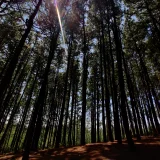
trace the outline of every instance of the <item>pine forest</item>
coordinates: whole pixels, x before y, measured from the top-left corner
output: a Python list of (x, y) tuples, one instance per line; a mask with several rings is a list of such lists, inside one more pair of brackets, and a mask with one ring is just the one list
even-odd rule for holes
[(142, 142), (145, 137), (152, 137), (152, 139), (159, 137), (160, 131), (160, 19), (160, 0), (0, 0), (0, 154), (0, 158), (7, 153), (21, 154), (21, 160), (29, 160), (32, 152), (78, 146), (83, 147), (87, 144), (112, 144), (123, 145), (125, 139), (128, 152), (137, 152), (136, 142)]

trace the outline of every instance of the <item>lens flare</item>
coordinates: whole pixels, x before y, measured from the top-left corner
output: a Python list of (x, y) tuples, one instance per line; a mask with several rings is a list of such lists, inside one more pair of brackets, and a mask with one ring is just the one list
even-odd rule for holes
[(62, 24), (61, 18), (58, 6), (57, 1), (55, 0), (54, 2), (56, 9), (58, 18), (61, 31), (62, 37), (63, 42), (66, 56), (67, 56), (67, 52), (65, 40), (64, 33), (63, 29)]

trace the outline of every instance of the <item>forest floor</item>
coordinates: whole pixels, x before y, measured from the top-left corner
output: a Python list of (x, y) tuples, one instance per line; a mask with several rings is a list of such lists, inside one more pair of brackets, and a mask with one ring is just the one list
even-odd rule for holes
[[(43, 150), (36, 152), (31, 152), (30, 155), (30, 160), (160, 160), (160, 137), (142, 137), (142, 141), (138, 141), (134, 140), (135, 142), (136, 150), (134, 151), (129, 151), (129, 149), (126, 140), (123, 140), (123, 144), (119, 145), (116, 141), (114, 142), (101, 143), (87, 144), (83, 146), (68, 147), (62, 148), (57, 149)], [(13, 153), (9, 153), (4, 155), (0, 155), (0, 160), (21, 160), (22, 158), (22, 154), (18, 154), (14, 155)]]

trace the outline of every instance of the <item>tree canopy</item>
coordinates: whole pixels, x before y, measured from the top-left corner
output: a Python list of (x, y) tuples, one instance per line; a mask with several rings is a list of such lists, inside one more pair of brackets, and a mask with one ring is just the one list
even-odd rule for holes
[(63, 146), (73, 146), (81, 144), (100, 142), (105, 142), (117, 140), (117, 143), (122, 144), (122, 139), (126, 138), (130, 149), (134, 151), (134, 143), (132, 138), (135, 137), (140, 140), (141, 136), (156, 135), (160, 134), (160, 93), (159, 89), (160, 85), (160, 20), (160, 4), (159, 0), (92, 0), (5, 0), (1, 0), (0, 5), (0, 150), (2, 153), (23, 151), (23, 160), (28, 160), (30, 151), (35, 151), (39, 149), (46, 149)]

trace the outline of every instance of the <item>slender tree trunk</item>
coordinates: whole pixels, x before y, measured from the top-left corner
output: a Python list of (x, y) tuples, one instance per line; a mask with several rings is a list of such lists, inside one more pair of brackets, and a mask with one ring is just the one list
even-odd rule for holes
[[(42, 127), (42, 120), (43, 112), (43, 108), (46, 92), (46, 87), (48, 79), (48, 74), (50, 70), (50, 66), (53, 58), (54, 57), (54, 53), (56, 48), (58, 35), (59, 35), (59, 30), (54, 37), (53, 35), (50, 46), (50, 50), (48, 58), (48, 61), (44, 72), (43, 79), (40, 91), (38, 97), (37, 102), (35, 104), (31, 119), (26, 135), (27, 140), (25, 146), (25, 151), (24, 151), (22, 160), (28, 160), (29, 156), (30, 149), (32, 142), (36, 150), (38, 146), (38, 142), (40, 135)], [(36, 137), (33, 136), (35, 135)], [(32, 138), (34, 137), (35, 139)], [(37, 122), (36, 120), (37, 118)]]
[(105, 92), (105, 105), (106, 109), (107, 123), (107, 129), (108, 139), (109, 141), (113, 141), (113, 138), (111, 126), (111, 117), (110, 113), (111, 115), (110, 106), (110, 98), (108, 86), (107, 81), (107, 75), (106, 71), (107, 67), (106, 62), (105, 44), (104, 35), (104, 25), (102, 20), (101, 24), (102, 22), (101, 26), (102, 30), (102, 46), (103, 60), (104, 72), (104, 76)]
[[(9, 83), (10, 83), (15, 69), (20, 55), (21, 53), (26, 40), (30, 32), (33, 25), (33, 21), (38, 11), (41, 4), (42, 4), (42, 0), (39, 0), (37, 5), (34, 11), (31, 15), (28, 21), (28, 24), (24, 34), (23, 35), (17, 47), (16, 48), (14, 54), (13, 52), (13, 57), (10, 62), (7, 69), (6, 68), (6, 72), (1, 81), (0, 86), (0, 101), (2, 101), (4, 97), (4, 94), (9, 85)], [(0, 109), (1, 111), (1, 107), (0, 105)]]
[(100, 129), (99, 120), (99, 111), (100, 113), (99, 108), (99, 86), (98, 81), (96, 85), (97, 94), (96, 99), (97, 97), (97, 142), (100, 142), (100, 134), (99, 127)]
[(86, 98), (87, 82), (88, 62), (87, 48), (86, 39), (85, 23), (85, 18), (83, 14), (83, 48), (84, 46), (83, 55), (83, 78), (82, 82), (83, 80), (82, 85), (82, 110), (81, 125), (81, 145), (85, 145), (86, 141), (85, 143), (85, 133), (86, 117)]
[[(75, 89), (76, 88), (75, 83), (76, 83), (75, 79), (76, 73), (75, 75), (76, 71), (75, 64), (73, 67), (73, 73), (71, 74), (73, 74), (72, 78), (73, 76), (72, 81), (72, 96), (71, 111), (71, 116), (69, 126), (68, 141), (69, 145), (72, 145), (72, 138), (71, 135), (74, 121), (72, 124), (73, 118), (73, 110), (75, 113), (74, 109), (75, 101), (76, 94)], [(75, 138), (73, 135), (74, 139), (75, 139)]]
[(109, 35), (108, 33), (109, 39), (109, 46), (111, 58), (112, 71), (112, 75), (113, 91), (113, 95), (114, 109), (113, 108), (114, 116), (114, 123), (115, 121), (114, 125), (116, 126), (114, 126), (115, 130), (115, 139), (117, 139), (119, 144), (123, 143), (122, 142), (121, 134), (120, 125), (118, 110), (118, 106), (117, 93), (117, 88), (115, 80), (115, 70), (114, 61), (112, 49), (112, 46), (110, 33), (109, 20), (107, 21), (108, 23), (108, 29)]
[(103, 71), (103, 62), (102, 51), (102, 47), (101, 38), (100, 40), (100, 47), (99, 45), (100, 49), (100, 72), (101, 82), (101, 86), (102, 100), (101, 99), (102, 103), (102, 119), (103, 133), (103, 141), (106, 142), (107, 141), (106, 132), (105, 116), (104, 103), (104, 86)]
[(132, 84), (132, 82), (128, 69), (128, 65), (127, 67), (126, 61), (124, 57), (124, 53), (123, 55), (123, 59), (124, 67), (126, 75), (127, 83), (130, 97), (132, 109), (134, 120), (135, 125), (136, 133), (137, 140), (141, 140), (141, 139), (138, 126), (137, 120), (136, 111), (135, 111), (137, 106), (136, 105), (134, 94), (134, 89), (133, 91), (134, 88)]
[(66, 101), (66, 97), (68, 85), (69, 69), (71, 61), (72, 47), (72, 42), (69, 42), (69, 48), (68, 57), (67, 68), (65, 77), (64, 92), (62, 103), (62, 107), (61, 109), (59, 123), (57, 132), (56, 139), (55, 147), (58, 148), (59, 148), (59, 144), (61, 143), (61, 139), (62, 129), (62, 124), (64, 116), (65, 106)]
[(127, 138), (128, 144), (129, 145), (131, 150), (134, 149), (134, 143), (132, 139), (131, 133), (130, 133), (128, 121), (126, 109), (125, 97), (124, 82), (123, 72), (122, 63), (122, 48), (118, 32), (117, 24), (115, 14), (115, 5), (113, 0), (111, 2), (112, 12), (113, 10), (113, 17), (114, 21), (113, 23), (114, 27), (113, 34), (114, 32), (114, 36), (116, 47), (117, 64), (118, 66), (118, 73), (120, 89), (121, 102), (120, 109), (121, 107), (121, 112), (123, 120), (124, 130), (125, 128), (125, 133)]

